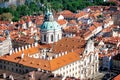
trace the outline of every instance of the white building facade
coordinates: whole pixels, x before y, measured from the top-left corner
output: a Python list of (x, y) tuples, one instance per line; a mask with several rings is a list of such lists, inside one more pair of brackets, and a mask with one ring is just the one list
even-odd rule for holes
[(98, 53), (94, 52), (94, 45), (93, 41), (89, 41), (86, 47), (86, 49), (83, 54), (83, 56), (80, 56), (80, 59), (76, 61), (62, 67), (52, 72), (53, 73), (56, 75), (61, 75), (67, 77), (67, 76), (71, 77), (75, 77), (81, 79), (81, 80), (86, 79), (90, 79), (94, 78), (94, 75), (98, 73), (99, 65)]
[[(6, 30), (4, 33), (6, 36), (5, 40), (1, 41), (0, 42), (0, 56), (2, 56), (9, 53), (12, 48), (12, 44), (10, 36), (9, 31)], [(2, 37), (4, 36), (0, 36), (0, 38)]]

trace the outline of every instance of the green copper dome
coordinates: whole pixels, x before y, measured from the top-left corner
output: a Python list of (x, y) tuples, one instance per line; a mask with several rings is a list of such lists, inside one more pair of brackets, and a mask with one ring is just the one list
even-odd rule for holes
[(41, 30), (60, 30), (61, 28), (59, 24), (55, 21), (46, 21), (41, 25), (40, 29), (41, 27)]
[(41, 30), (61, 30), (61, 26), (55, 21), (54, 20), (53, 13), (52, 15), (51, 9), (50, 11), (47, 7), (47, 11), (45, 13), (44, 22), (40, 27)]

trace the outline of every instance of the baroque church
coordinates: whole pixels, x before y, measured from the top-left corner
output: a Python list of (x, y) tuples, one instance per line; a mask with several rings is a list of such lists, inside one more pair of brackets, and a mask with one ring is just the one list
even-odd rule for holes
[(52, 43), (56, 42), (62, 38), (62, 31), (60, 25), (54, 20), (53, 13), (52, 14), (51, 10), (48, 9), (45, 13), (44, 23), (42, 24), (40, 28), (41, 36), (41, 43), (49, 44)]

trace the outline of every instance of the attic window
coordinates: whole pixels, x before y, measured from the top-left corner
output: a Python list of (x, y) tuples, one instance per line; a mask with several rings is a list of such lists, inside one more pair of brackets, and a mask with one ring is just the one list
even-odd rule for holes
[(59, 45), (62, 46), (62, 44)]
[(68, 45), (65, 46), (68, 47)]
[(30, 64), (33, 64), (33, 62), (30, 62)]
[(23, 61), (24, 62), (25, 62), (24, 58)]
[(44, 67), (47, 67), (45, 64)]

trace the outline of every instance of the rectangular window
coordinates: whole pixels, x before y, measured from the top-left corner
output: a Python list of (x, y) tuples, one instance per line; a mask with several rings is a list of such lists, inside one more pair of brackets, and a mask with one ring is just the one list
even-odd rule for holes
[(44, 42), (46, 42), (46, 35), (44, 35)]
[(51, 42), (53, 42), (53, 35), (51, 35)]

